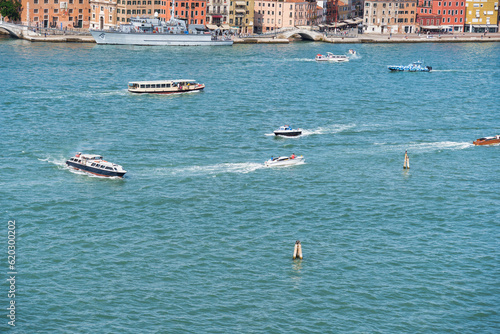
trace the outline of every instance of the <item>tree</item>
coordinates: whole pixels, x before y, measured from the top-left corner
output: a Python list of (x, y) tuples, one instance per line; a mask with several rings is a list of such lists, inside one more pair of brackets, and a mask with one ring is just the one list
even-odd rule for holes
[(19, 21), (21, 18), (20, 13), (22, 4), (20, 3), (15, 0), (0, 0), (0, 13), (3, 17), (7, 17), (12, 21)]

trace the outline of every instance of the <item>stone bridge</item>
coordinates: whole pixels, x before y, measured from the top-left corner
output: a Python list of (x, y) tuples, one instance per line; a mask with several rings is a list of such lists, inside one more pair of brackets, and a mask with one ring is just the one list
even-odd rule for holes
[(307, 40), (309, 40), (318, 41), (323, 39), (323, 34), (320, 33), (315, 31), (301, 28), (293, 28), (295, 29), (285, 31), (278, 34), (276, 38), (282, 38), (287, 39), (294, 35), (299, 35), (302, 39)]
[(27, 27), (22, 26), (10, 23), (0, 20), (0, 29), (2, 29), (6, 31), (12, 36), (16, 38), (20, 38), (23, 36), (23, 32), (27, 31)]

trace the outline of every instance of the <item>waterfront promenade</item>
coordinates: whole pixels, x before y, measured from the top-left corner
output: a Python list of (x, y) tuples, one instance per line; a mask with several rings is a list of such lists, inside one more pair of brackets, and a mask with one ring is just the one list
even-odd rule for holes
[[(435, 34), (431, 35), (419, 34), (394, 34), (390, 36), (386, 34), (360, 34), (355, 37), (323, 37), (320, 41), (328, 43), (350, 44), (367, 43), (450, 43), (473, 42), (500, 42), (500, 33), (488, 33), (485, 35), (481, 33), (457, 33), (455, 34)], [(59, 43), (63, 42), (72, 43), (96, 43), (91, 35), (83, 34), (73, 34), (69, 32), (65, 34), (60, 31), (56, 34), (48, 33), (36, 33), (29, 31), (27, 35), (23, 35), (23, 39), (33, 42), (54, 42)], [(271, 37), (266, 37), (253, 36), (249, 37), (234, 37), (234, 44), (284, 44), (298, 40), (291, 38), (291, 39)]]

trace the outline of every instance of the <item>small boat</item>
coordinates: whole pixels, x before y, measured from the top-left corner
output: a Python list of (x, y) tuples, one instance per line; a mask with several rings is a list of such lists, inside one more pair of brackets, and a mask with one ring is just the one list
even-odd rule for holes
[(500, 135), (495, 135), (497, 136), (490, 137), (486, 137), (480, 138), (473, 142), (474, 145), (489, 145), (500, 144)]
[(392, 66), (388, 66), (388, 69), (393, 72), (398, 71), (419, 72), (429, 72), (433, 69), (432, 68), (431, 66), (424, 66), (422, 62), (421, 61), (417, 61), (405, 66), (400, 65)]
[(356, 55), (357, 53), (355, 50), (351, 49), (350, 48), (348, 52), (350, 53), (348, 54)]
[(273, 157), (265, 162), (264, 164), (266, 167), (285, 166), (293, 165), (301, 163), (305, 161), (304, 157), (302, 155), (300, 156), (295, 156), (293, 153), (292, 156), (288, 157), (287, 156), (277, 157), (275, 158)]
[(83, 154), (79, 152), (73, 157), (72, 157), (66, 161), (67, 165), (78, 170), (81, 170), (93, 174), (101, 176), (112, 177), (123, 177), (126, 172), (121, 166), (104, 160), (101, 155), (87, 154)]
[(128, 83), (128, 91), (132, 93), (136, 93), (140, 94), (144, 93), (155, 94), (167, 94), (189, 92), (203, 90), (206, 85), (198, 83), (194, 80), (178, 79), (180, 80), (172, 80), (150, 81), (136, 81)]
[(290, 126), (289, 125), (285, 125), (283, 126), (282, 126), (278, 129), (274, 131), (275, 136), (290, 136), (288, 137), (294, 136), (298, 136), (302, 134), (302, 130), (300, 129), (294, 129)]
[(340, 62), (348, 62), (349, 60), (349, 58), (345, 55), (335, 55), (330, 52), (327, 52), (327, 55), (317, 54), (315, 58), (316, 61), (321, 61)]

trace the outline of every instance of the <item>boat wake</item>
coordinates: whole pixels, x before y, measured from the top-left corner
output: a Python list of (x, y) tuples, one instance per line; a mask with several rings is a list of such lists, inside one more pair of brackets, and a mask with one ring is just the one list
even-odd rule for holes
[(310, 59), (312, 58), (295, 58), (293, 59), (292, 60), (292, 61), (303, 62), (315, 62), (315, 59), (314, 58)]
[(471, 143), (467, 142), (457, 142), (443, 141), (445, 142), (422, 143), (411, 143), (407, 146), (409, 150), (416, 152), (418, 151), (423, 152), (433, 151), (448, 150), (458, 150), (465, 149), (475, 146)]
[(355, 124), (336, 124), (327, 126), (321, 127), (319, 127), (315, 129), (304, 129), (302, 135), (300, 136), (318, 135), (327, 134), (331, 134), (340, 133), (344, 131), (348, 130), (356, 126)]
[(205, 166), (192, 166), (179, 168), (169, 169), (157, 169), (155, 173), (162, 174), (169, 174), (175, 176), (179, 175), (182, 176), (195, 176), (210, 175), (215, 176), (218, 174), (233, 173), (246, 174), (254, 171), (261, 168), (265, 168), (263, 164), (255, 163), (224, 163), (220, 164)]
[[(315, 128), (317, 129), (302, 129), (302, 134), (298, 136), (290, 136), (292, 137), (284, 136), (276, 136), (277, 138), (288, 138), (292, 139), (294, 138), (298, 138), (311, 135), (332, 134), (339, 133), (350, 129), (356, 126), (355, 124), (336, 124), (332, 125), (326, 126)], [(267, 133), (269, 134), (265, 134), (265, 136), (275, 136), (274, 134), (275, 133)]]

